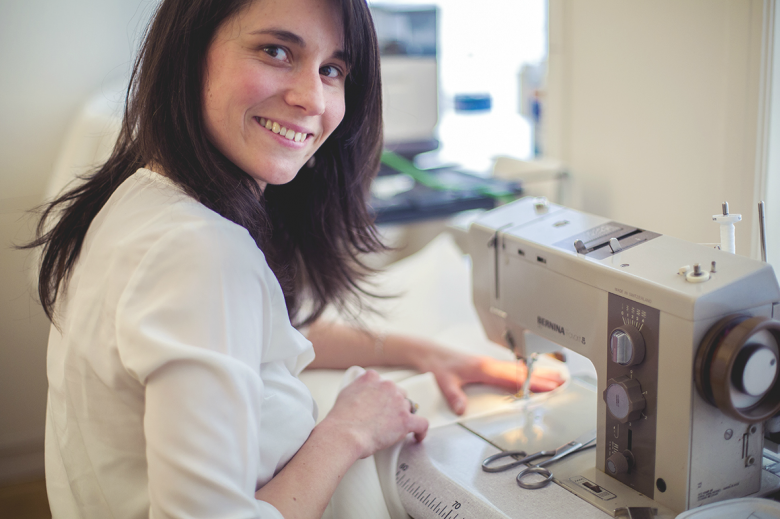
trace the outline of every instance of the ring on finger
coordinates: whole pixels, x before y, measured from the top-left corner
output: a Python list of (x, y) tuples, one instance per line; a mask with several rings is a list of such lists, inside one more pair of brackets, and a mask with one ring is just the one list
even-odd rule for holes
[(410, 408), (409, 412), (412, 414), (415, 414), (419, 408), (419, 405), (408, 398), (405, 399), (409, 402)]

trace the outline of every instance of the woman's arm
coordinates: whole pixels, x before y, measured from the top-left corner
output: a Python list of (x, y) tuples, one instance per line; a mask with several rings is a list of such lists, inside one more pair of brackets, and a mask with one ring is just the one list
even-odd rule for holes
[(355, 365), (364, 366), (388, 366), (417, 368), (423, 359), (435, 345), (429, 341), (395, 334), (385, 335), (336, 323), (318, 320), (309, 329), (308, 338), (312, 343), (317, 356), (308, 368), (345, 369)]
[(257, 483), (259, 441), (256, 426), (273, 427), (274, 416), (263, 417), (257, 422), (251, 415), (258, 410), (264, 394), (250, 368), (227, 357), (202, 352), (190, 359), (171, 362), (156, 370), (148, 379), (145, 394), (146, 410), (143, 421), (146, 443), (150, 516), (163, 518), (182, 517), (262, 517), (262, 506), (255, 498), (272, 505), (287, 519), (320, 517), (344, 474), (357, 459), (366, 457), (401, 440), (411, 431), (419, 441), (425, 436), (428, 426), (427, 419), (410, 413), (410, 405), (401, 389), (370, 370), (343, 389), (330, 413), (313, 430), (303, 445), (280, 472), (252, 495)]
[(339, 395), (333, 409), (320, 424), (315, 427), (307, 441), (285, 467), (268, 483), (256, 492), (256, 498), (272, 504), (288, 519), (320, 517), (344, 474), (355, 461), (368, 456), (399, 441), (411, 431), (419, 442), (427, 433), (428, 421), (410, 412), (409, 402), (399, 388), (391, 382), (382, 379), (376, 372), (369, 370), (342, 391)]
[[(445, 348), (431, 341), (418, 337), (393, 334), (384, 336), (340, 324), (319, 320), (311, 326), (308, 336), (314, 347), (317, 356), (308, 368), (345, 369), (353, 365), (368, 366), (406, 366), (422, 372), (432, 372), (450, 407), (458, 415), (465, 411), (467, 399), (462, 387), (470, 383), (481, 383), (498, 386), (511, 391), (518, 391), (525, 379), (527, 372), (525, 363), (501, 361), (489, 357), (468, 355)], [(558, 372), (538, 369), (532, 373), (531, 388), (534, 392), (548, 391), (558, 387), (563, 381)]]

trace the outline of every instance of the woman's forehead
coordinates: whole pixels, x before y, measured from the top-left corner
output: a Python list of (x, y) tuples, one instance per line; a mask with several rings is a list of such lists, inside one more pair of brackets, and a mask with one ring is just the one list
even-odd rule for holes
[(297, 35), (305, 42), (313, 36), (312, 29), (320, 29), (316, 32), (326, 32), (332, 35), (339, 48), (344, 48), (344, 23), (341, 15), (340, 2), (336, 0), (250, 0), (234, 15), (226, 20), (218, 30), (225, 37), (256, 34), (265, 31), (285, 32)]

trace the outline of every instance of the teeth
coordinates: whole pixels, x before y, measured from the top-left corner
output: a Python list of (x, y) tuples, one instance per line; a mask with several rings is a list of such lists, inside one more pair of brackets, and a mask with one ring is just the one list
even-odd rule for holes
[(266, 118), (262, 117), (259, 119), (260, 125), (288, 139), (297, 142), (302, 142), (306, 140), (308, 134), (295, 131), (282, 126), (278, 123)]

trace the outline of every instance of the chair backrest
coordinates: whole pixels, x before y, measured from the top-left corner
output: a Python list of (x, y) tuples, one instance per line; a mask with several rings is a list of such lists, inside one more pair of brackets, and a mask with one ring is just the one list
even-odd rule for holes
[[(59, 151), (51, 174), (48, 180), (42, 201), (46, 202), (52, 200), (67, 187), (78, 181), (78, 177), (105, 162), (110, 155), (120, 132), (124, 103), (125, 83), (115, 83), (103, 87), (87, 99), (70, 125)], [(29, 269), (32, 285), (32, 290), (37, 292), (39, 248), (31, 252), (32, 265), (37, 267)]]
[(100, 165), (109, 157), (120, 131), (124, 102), (124, 93), (127, 86), (123, 83), (116, 83), (104, 87), (87, 99), (70, 125), (59, 152), (44, 195), (44, 200), (50, 200), (79, 176)]

